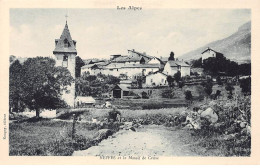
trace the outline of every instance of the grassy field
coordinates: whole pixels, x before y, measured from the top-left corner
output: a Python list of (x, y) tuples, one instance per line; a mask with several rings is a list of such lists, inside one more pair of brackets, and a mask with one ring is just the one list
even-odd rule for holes
[(93, 145), (93, 141), (92, 141), (99, 129), (106, 128), (117, 129), (117, 126), (112, 125), (108, 125), (101, 127), (97, 125), (93, 124), (80, 123), (76, 123), (76, 135), (74, 139), (72, 139), (72, 122), (56, 121), (51, 120), (47, 119), (42, 119), (44, 120), (33, 122), (10, 123), (9, 127), (10, 129), (9, 148), (9, 152), (10, 156), (25, 155), (33, 156), (34, 155), (44, 156), (48, 155), (53, 156), (59, 155), (60, 156), (68, 156), (72, 154), (74, 150), (85, 149)]

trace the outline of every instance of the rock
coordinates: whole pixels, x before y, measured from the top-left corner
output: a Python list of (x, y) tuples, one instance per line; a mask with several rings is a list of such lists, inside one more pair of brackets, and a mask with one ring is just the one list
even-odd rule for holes
[(124, 122), (124, 125), (127, 126), (133, 126), (133, 122)]
[(113, 132), (109, 129), (102, 129), (100, 130), (99, 130), (95, 136), (96, 137), (95, 140), (99, 140), (100, 141), (107, 138), (113, 134)]
[(135, 128), (133, 127), (132, 126), (129, 130), (136, 132)]
[(239, 124), (241, 128), (245, 128), (247, 124), (247, 122), (240, 122), (240, 124)]
[(212, 108), (207, 108), (206, 110), (201, 112), (200, 116), (203, 118), (205, 118), (210, 122), (212, 123), (216, 123), (218, 120), (218, 116), (214, 111)]

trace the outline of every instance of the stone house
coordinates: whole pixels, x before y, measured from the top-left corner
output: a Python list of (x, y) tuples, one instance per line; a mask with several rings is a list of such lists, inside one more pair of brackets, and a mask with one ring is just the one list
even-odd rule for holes
[(168, 61), (164, 67), (163, 73), (169, 76), (169, 75), (172, 76), (179, 71), (181, 73), (181, 77), (188, 76), (190, 76), (191, 66), (185, 62), (183, 61), (173, 60), (169, 60), (171, 61)]
[(223, 54), (212, 49), (208, 47), (208, 48), (201, 53), (202, 61), (206, 59), (212, 57), (216, 57), (214, 58), (219, 57), (223, 57)]
[(154, 86), (167, 86), (168, 84), (167, 79), (167, 75), (162, 72), (158, 71), (153, 73), (152, 73), (146, 76), (145, 81), (145, 85), (149, 87)]

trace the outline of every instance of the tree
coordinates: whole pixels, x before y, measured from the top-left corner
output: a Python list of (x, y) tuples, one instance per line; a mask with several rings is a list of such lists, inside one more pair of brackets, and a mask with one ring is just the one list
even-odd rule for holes
[(9, 105), (10, 111), (14, 111), (18, 112), (21, 110), (23, 110), (24, 106), (22, 99), (22, 75), (23, 77), (22, 70), (22, 66), (18, 60), (15, 60), (11, 65), (9, 69)]
[(207, 82), (205, 82), (202, 84), (204, 88), (205, 93), (209, 96), (208, 97), (211, 95), (212, 91), (213, 84), (211, 79), (208, 79)]
[(186, 90), (188, 91), (185, 91), (185, 99), (191, 103), (193, 98), (192, 94), (190, 90)]
[(216, 80), (218, 85), (222, 85), (223, 84), (221, 80), (220, 76), (217, 76)]
[(30, 58), (25, 61), (23, 65), (22, 71), (23, 75), (22, 83), (23, 93), (23, 100), (29, 109), (36, 111), (36, 117), (39, 118), (41, 109), (54, 109), (66, 106), (66, 103), (61, 98), (62, 91), (66, 91), (68, 86), (73, 82), (73, 78), (67, 68), (61, 67), (55, 67), (55, 60), (45, 57), (38, 57), (34, 58)]
[(183, 80), (181, 80), (182, 81), (179, 81), (178, 85), (180, 86), (178, 87), (182, 89), (185, 84)]
[(136, 79), (138, 88), (142, 88), (143, 78), (142, 76), (137, 76)]
[(174, 78), (171, 76), (167, 76), (167, 80), (169, 87), (173, 87), (174, 85)]
[(241, 88), (243, 93), (246, 94), (251, 94), (251, 77), (248, 78), (244, 79), (241, 79), (240, 82), (240, 88)]
[(233, 95), (233, 93), (234, 87), (229, 83), (227, 83), (225, 88), (228, 92), (228, 98), (231, 99), (232, 99)]
[(169, 56), (168, 61), (174, 61), (175, 60), (174, 56), (174, 52), (171, 52), (170, 54), (170, 58)]
[(178, 84), (181, 79), (181, 72), (179, 70), (178, 72), (174, 74), (174, 79)]
[(202, 58), (198, 58), (200, 59), (194, 60), (191, 62), (193, 68), (202, 68)]
[(78, 56), (76, 56), (75, 61), (76, 61), (75, 70), (75, 74), (76, 78), (79, 77), (80, 77), (81, 73), (81, 67), (85, 65), (84, 61)]

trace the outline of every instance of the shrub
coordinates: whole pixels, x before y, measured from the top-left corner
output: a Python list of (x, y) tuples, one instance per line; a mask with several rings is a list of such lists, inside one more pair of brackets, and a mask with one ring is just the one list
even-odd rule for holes
[(147, 93), (143, 91), (142, 94), (142, 98), (145, 99), (149, 99), (148, 94)]
[(109, 121), (111, 118), (114, 122), (115, 121), (117, 120), (117, 116), (118, 114), (121, 115), (120, 111), (114, 108), (113, 110), (112, 108), (112, 110), (108, 112), (108, 117)]
[(240, 86), (242, 90), (243, 93), (246, 94), (251, 94), (251, 77), (248, 78), (244, 79), (241, 79), (240, 82)]
[(193, 98), (192, 94), (190, 90), (186, 90), (188, 91), (185, 91), (185, 98), (186, 100), (191, 102)]

